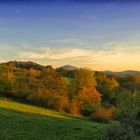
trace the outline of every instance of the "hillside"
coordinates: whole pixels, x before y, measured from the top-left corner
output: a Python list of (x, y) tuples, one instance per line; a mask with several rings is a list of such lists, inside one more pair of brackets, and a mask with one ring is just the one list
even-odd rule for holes
[(109, 71), (105, 71), (103, 72), (107, 75), (117, 75), (121, 76), (132, 75), (140, 75), (140, 71), (128, 70), (119, 72), (115, 72), (111, 71), (107, 70)]
[(105, 132), (105, 130), (110, 126), (106, 124), (101, 124), (93, 122), (81, 117), (76, 117), (64, 114), (63, 114), (53, 111), (39, 107), (34, 106), (25, 104), (5, 98), (0, 98), (0, 140), (89, 140), (93, 139), (96, 140), (100, 140)]
[(66, 70), (76, 70), (80, 68), (70, 65), (65, 65), (60, 67), (61, 68), (62, 68)]
[[(9, 67), (12, 67), (10, 66), (17, 68), (25, 69), (29, 69), (42, 70), (49, 67), (53, 67), (49, 65), (45, 66), (39, 64), (34, 62), (28, 61), (8, 61), (10, 62), (0, 63), (0, 65), (5, 65)], [(118, 72), (107, 70), (105, 71), (98, 71), (101, 72), (105, 73), (107, 75), (114, 75), (125, 76), (130, 74), (131, 75), (140, 75), (140, 71), (131, 70), (127, 70)], [(79, 69), (80, 68), (70, 65), (66, 65), (62, 66), (58, 68), (55, 69), (63, 69), (67, 71), (71, 71)]]
[(44, 66), (43, 66), (34, 62), (28, 61), (27, 62), (23, 61), (8, 61), (10, 62), (1, 63), (1, 65), (6, 65), (10, 67), (11, 66), (16, 68), (27, 69), (32, 69), (30, 68), (38, 70), (42, 70), (46, 67)]

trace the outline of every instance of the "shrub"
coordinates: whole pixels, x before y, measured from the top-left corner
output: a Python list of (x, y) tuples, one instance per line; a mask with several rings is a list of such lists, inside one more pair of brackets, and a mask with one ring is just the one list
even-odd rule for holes
[(120, 93), (117, 97), (117, 107), (116, 118), (119, 120), (126, 118), (132, 118), (136, 116), (140, 110), (140, 95), (138, 94), (127, 93), (123, 92), (125, 93)]
[(131, 118), (126, 118), (122, 120), (121, 121), (122, 124), (125, 124), (130, 126), (133, 127), (135, 134), (140, 136), (140, 122), (139, 118), (135, 117)]
[(103, 122), (107, 122), (111, 121), (113, 116), (114, 110), (114, 108), (111, 108), (107, 109), (103, 107), (101, 107), (95, 111), (92, 115), (93, 116), (91, 116), (94, 121)]
[(120, 125), (115, 125), (109, 129), (108, 128), (107, 135), (105, 136), (105, 140), (135, 140), (136, 139), (133, 127), (130, 125), (122, 124), (118, 124)]
[(115, 117), (119, 120), (120, 124), (116, 126), (114, 126), (110, 129), (108, 131), (107, 136), (107, 140), (133, 140), (137, 139), (137, 138), (140, 134), (140, 122), (139, 117), (140, 105), (140, 101), (139, 103), (140, 96), (137, 94), (128, 93), (122, 92), (124, 93), (120, 93), (117, 97), (117, 108), (116, 112)]
[(95, 113), (95, 109), (96, 111), (98, 107), (99, 109), (100, 105), (99, 103), (97, 104), (85, 103), (87, 104), (82, 105), (80, 110), (81, 114), (85, 116), (90, 116), (94, 111)]

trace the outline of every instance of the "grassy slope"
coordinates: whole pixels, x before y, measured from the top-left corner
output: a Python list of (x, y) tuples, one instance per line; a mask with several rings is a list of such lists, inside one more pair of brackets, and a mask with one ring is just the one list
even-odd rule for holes
[(68, 115), (63, 114), (53, 111), (39, 107), (28, 105), (21, 103), (16, 102), (5, 98), (0, 98), (0, 140), (101, 140), (106, 128), (110, 126), (109, 125), (96, 123), (85, 119), (86, 118), (78, 118)]

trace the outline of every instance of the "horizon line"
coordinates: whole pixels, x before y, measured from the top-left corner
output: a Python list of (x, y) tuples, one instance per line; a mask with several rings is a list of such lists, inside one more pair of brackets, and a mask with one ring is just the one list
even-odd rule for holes
[(79, 68), (79, 69), (82, 68), (87, 68), (93, 70), (93, 71), (104, 72), (108, 71), (113, 72), (120, 72), (129, 71), (133, 71), (140, 72), (140, 70), (132, 69), (116, 70), (107, 69), (101, 70), (96, 70), (85, 66), (83, 67), (79, 67), (75, 65), (69, 64), (65, 64), (58, 67), (55, 66), (50, 64), (47, 65), (39, 63), (40, 62), (31, 61), (17, 60), (10, 60), (12, 61), (8, 61), (0, 62), (0, 64), (4, 64), (10, 62), (28, 62), (35, 63), (42, 66), (51, 66), (56, 69), (59, 68), (60, 68), (67, 65)]

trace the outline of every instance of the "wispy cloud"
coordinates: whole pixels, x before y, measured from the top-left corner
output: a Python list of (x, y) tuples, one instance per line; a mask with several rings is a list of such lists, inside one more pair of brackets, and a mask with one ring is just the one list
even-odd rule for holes
[(25, 52), (19, 52), (17, 56), (19, 58), (36, 59), (46, 59), (44, 58), (48, 59), (55, 60), (70, 59), (82, 57), (86, 57), (91, 55), (92, 53), (91, 51), (84, 49), (75, 48), (59, 49), (51, 49), (47, 48), (49, 49), (45, 49), (43, 53), (29, 52), (23, 51)]
[[(140, 50), (140, 46), (135, 45), (131, 45), (127, 43), (122, 42), (118, 42), (112, 41), (113, 42), (108, 42), (104, 45), (102, 49), (98, 50), (92, 47), (88, 48), (60, 48), (52, 48), (44, 45), (42, 46), (37, 47), (33, 47), (33, 45), (21, 44), (22, 45), (15, 44), (16, 48), (13, 52), (14, 52), (12, 55), (12, 52), (8, 58), (10, 59), (10, 57), (13, 59), (28, 61), (33, 61), (46, 65), (46, 64), (50, 64), (56, 67), (66, 64), (70, 64), (75, 65), (81, 67), (89, 67), (93, 69), (100, 70), (110, 69), (111, 70), (115, 70), (119, 71), (120, 70), (131, 69), (140, 70), (140, 56), (139, 54)], [(2, 56), (0, 60), (6, 60)], [(11, 49), (8, 47), (7, 47), (7, 48)], [(30, 45), (30, 50), (29, 48)]]

